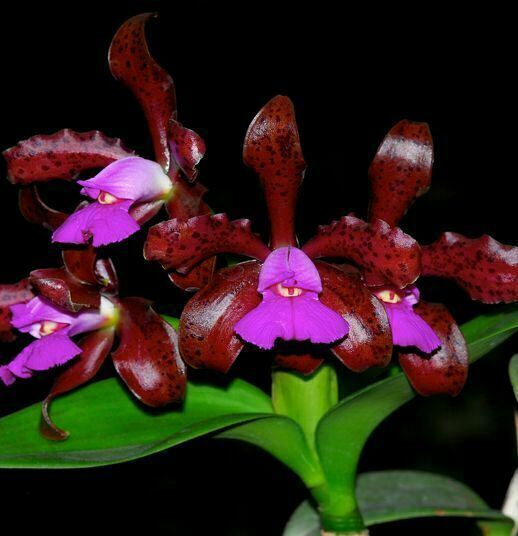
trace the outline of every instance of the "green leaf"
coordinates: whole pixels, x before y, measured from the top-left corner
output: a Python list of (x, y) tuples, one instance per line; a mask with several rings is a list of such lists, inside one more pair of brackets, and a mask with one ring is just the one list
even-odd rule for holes
[(518, 353), (511, 358), (509, 365), (509, 370), (510, 380), (513, 387), (514, 393), (517, 400), (518, 400)]
[(155, 453), (194, 438), (218, 431), (226, 427), (272, 414), (273, 410), (269, 397), (257, 388), (241, 380), (236, 380), (224, 387), (202, 384), (189, 383), (185, 403), (180, 407), (151, 410), (134, 400), (123, 385), (117, 379), (108, 379), (77, 390), (56, 400), (53, 405), (53, 418), (62, 426), (72, 431), (70, 439), (60, 442), (52, 442), (42, 437), (38, 430), (41, 406), (36, 404), (0, 419), (0, 468), (75, 468), (100, 466), (128, 461)]
[(308, 445), (302, 429), (295, 421), (288, 417), (277, 415), (279, 416), (271, 416), (234, 426), (216, 436), (221, 439), (235, 439), (248, 442), (264, 449), (286, 465), (293, 471), (300, 476), (308, 488), (318, 486), (323, 483), (323, 476), (319, 465)]
[[(383, 471), (363, 474), (358, 476), (357, 494), (360, 511), (367, 526), (414, 518), (437, 517), (465, 517), (486, 520), (494, 520), (494, 526), (502, 531), (494, 534), (508, 535), (512, 522), (500, 512), (492, 509), (475, 493), (465, 485), (448, 477), (423, 472), (405, 471)], [(320, 522), (318, 513), (310, 503), (305, 501), (295, 510), (286, 527), (283, 536), (320, 536)]]
[(176, 330), (178, 330), (180, 322), (180, 319), (178, 318), (172, 317), (168, 315), (163, 314), (159, 315), (167, 322)]
[[(323, 515), (347, 517), (353, 515), (356, 507), (354, 489), (357, 464), (365, 443), (374, 429), (393, 412), (415, 396), (414, 392), (403, 373), (396, 375), (371, 385), (346, 398), (328, 412), (319, 423), (316, 434), (317, 448), (329, 488), (329, 501), (323, 508)], [(470, 321), (461, 328), (467, 342), (471, 362), (475, 361), (491, 350), (518, 330), (518, 305), (504, 307)]]

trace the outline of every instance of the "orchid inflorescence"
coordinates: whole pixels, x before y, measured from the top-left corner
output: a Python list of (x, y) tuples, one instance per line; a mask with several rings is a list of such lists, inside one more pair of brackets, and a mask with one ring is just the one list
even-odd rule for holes
[[(63, 267), (34, 271), (19, 283), (0, 286), (0, 338), (11, 343), (17, 332), (34, 338), (13, 360), (0, 366), (0, 378), (7, 387), (38, 372), (59, 366), (54, 384), (43, 406), (43, 432), (53, 440), (67, 437), (52, 421), (48, 409), (50, 400), (91, 380), (118, 340), (118, 347), (111, 354), (116, 370), (134, 395), (152, 407), (183, 400), (187, 375), (184, 364), (227, 372), (245, 347), (273, 351), (275, 365), (310, 376), (331, 353), (353, 372), (389, 365), (395, 349), (401, 366), (415, 389), (422, 395), (459, 393), (467, 378), (468, 354), (462, 334), (447, 307), (422, 300), (416, 283), (422, 275), (454, 279), (473, 299), (489, 304), (518, 300), (518, 248), (504, 245), (487, 236), (474, 239), (446, 232), (435, 243), (423, 246), (397, 226), (411, 204), (430, 188), (433, 160), (432, 138), (427, 125), (404, 120), (392, 127), (380, 146), (369, 169), (371, 200), (366, 221), (350, 214), (319, 229), (313, 237), (300, 246), (295, 230), (296, 201), (306, 168), (293, 107), (288, 97), (278, 96), (269, 101), (254, 118), (244, 139), (244, 161), (259, 177), (265, 196), (272, 231), (268, 243), (252, 232), (250, 220), (230, 221), (225, 214), (212, 214), (203, 197), (207, 190), (197, 181), (197, 166), (206, 151), (202, 138), (179, 123), (173, 81), (149, 54), (143, 30), (149, 15), (140, 15), (124, 23), (113, 39), (109, 55), (111, 73), (131, 90), (146, 114), (156, 160), (143, 159), (117, 140), (96, 131), (83, 133), (63, 130), (51, 135), (36, 135), (5, 151), (10, 181), (20, 187), (20, 209), (25, 218), (52, 230), (52, 241), (63, 246)], [(145, 259), (160, 262), (175, 285), (196, 293), (186, 302), (177, 332), (141, 298), (120, 298), (114, 265), (97, 248), (127, 239), (164, 207), (171, 218), (150, 227), (144, 249)], [(43, 203), (37, 185), (53, 180), (75, 181), (86, 198), (71, 215), (55, 210)], [(251, 259), (214, 271), (216, 256), (226, 252)], [(79, 175), (100, 168), (100, 172), (85, 181)]]

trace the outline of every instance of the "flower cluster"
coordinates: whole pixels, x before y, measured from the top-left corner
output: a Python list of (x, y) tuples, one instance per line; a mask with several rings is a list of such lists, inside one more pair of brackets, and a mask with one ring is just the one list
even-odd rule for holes
[[(427, 125), (403, 120), (393, 127), (382, 142), (369, 169), (372, 195), (367, 220), (350, 215), (321, 228), (301, 247), (295, 232), (296, 201), (306, 168), (292, 103), (286, 96), (275, 97), (262, 108), (249, 126), (244, 145), (244, 161), (258, 176), (264, 191), (271, 227), (269, 243), (252, 232), (249, 220), (230, 221), (225, 214), (212, 214), (203, 199), (206, 190), (197, 180), (197, 166), (206, 151), (201, 137), (178, 122), (173, 80), (149, 55), (143, 28), (150, 15), (140, 15), (124, 23), (113, 39), (109, 56), (111, 73), (131, 90), (146, 114), (155, 153), (155, 161), (139, 157), (120, 142), (97, 131), (79, 133), (68, 130), (33, 137), (4, 152), (10, 181), (20, 186), (20, 209), (28, 220), (51, 229), (53, 241), (63, 245), (63, 268), (36, 270), (19, 283), (0, 286), (0, 341), (11, 343), (19, 332), (33, 339), (15, 358), (0, 367), (0, 380), (8, 386), (39, 371), (61, 366), (43, 408), (44, 434), (56, 440), (67, 436), (50, 419), (48, 406), (53, 398), (91, 380), (110, 353), (117, 371), (134, 395), (148, 405), (158, 406), (183, 399), (186, 385), (185, 363), (226, 373), (245, 346), (274, 351), (276, 365), (310, 375), (331, 352), (353, 372), (389, 365), (395, 347), (401, 365), (416, 390), (423, 395), (443, 393), (457, 395), (466, 381), (468, 362), (466, 345), (455, 321), (444, 305), (422, 301), (416, 284), (421, 275), (453, 278), (474, 299), (487, 303), (510, 302), (518, 300), (518, 248), (503, 245), (488, 236), (472, 239), (446, 232), (435, 243), (423, 246), (397, 226), (410, 205), (430, 187), (433, 159), (432, 138)], [(159, 261), (179, 288), (199, 291), (185, 304), (178, 334), (142, 298), (119, 298), (117, 278), (111, 261), (99, 255), (96, 248), (129, 238), (163, 207), (171, 218), (150, 228), (143, 253), (148, 261)], [(53, 179), (77, 182), (86, 198), (71, 215), (56, 211), (42, 201), (37, 186)], [(252, 259), (214, 271), (216, 255), (230, 253)], [(85, 180), (81, 174), (100, 168), (100, 172)]]

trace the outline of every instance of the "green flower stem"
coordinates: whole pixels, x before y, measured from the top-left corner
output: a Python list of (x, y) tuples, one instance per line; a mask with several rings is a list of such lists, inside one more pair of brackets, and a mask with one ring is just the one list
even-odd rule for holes
[(336, 372), (333, 366), (326, 363), (310, 376), (305, 376), (289, 371), (280, 370), (273, 373), (272, 394), (272, 401), (275, 412), (289, 417), (298, 423), (304, 434), (315, 465), (319, 470), (319, 478), (308, 486), (313, 498), (318, 503), (323, 528), (328, 534), (351, 535), (364, 534), (365, 527), (357, 506), (354, 490), (349, 494), (345, 493), (339, 497), (339, 501), (330, 496), (329, 489), (321, 465), (315, 438), (317, 426), (324, 415), (338, 403), (338, 385)]

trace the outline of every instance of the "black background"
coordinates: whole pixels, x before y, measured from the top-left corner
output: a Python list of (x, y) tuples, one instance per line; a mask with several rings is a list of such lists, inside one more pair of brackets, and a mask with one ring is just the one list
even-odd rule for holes
[[(143, 156), (152, 157), (145, 122), (132, 96), (110, 77), (105, 56), (113, 33), (126, 18), (143, 11), (159, 10), (160, 20), (149, 24), (148, 35), (153, 55), (175, 77), (180, 121), (203, 135), (209, 150), (200, 168), (200, 180), (210, 188), (208, 200), (213, 209), (253, 220), (256, 231), (265, 232), (267, 223), (260, 191), (253, 175), (241, 163), (241, 143), (248, 124), (262, 104), (279, 92), (290, 96), (295, 103), (308, 170), (297, 211), (301, 239), (309, 237), (317, 225), (352, 211), (365, 216), (368, 192), (366, 169), (384, 133), (402, 117), (430, 123), (436, 148), (433, 189), (412, 207), (402, 226), (425, 244), (445, 230), (454, 230), (474, 237), (486, 232), (503, 242), (516, 242), (515, 209), (516, 85), (503, 12), (494, 35), (495, 22), (484, 12), (484, 20), (473, 20), (473, 12), (456, 21), (449, 12), (430, 25), (429, 14), (418, 14), (411, 23), (373, 9), (365, 15), (334, 11), (330, 6), (281, 12), (280, 6), (254, 5), (249, 10), (220, 6), (217, 13), (209, 13), (203, 4), (175, 5), (164, 2), (87, 2), (80, 8), (54, 3), (38, 8), (20, 2), (3, 8), (1, 38), (2, 64), (0, 147), (4, 149), (29, 136), (68, 127), (77, 130), (99, 129), (119, 138)], [(55, 472), (1, 471), (0, 480), (2, 515), (19, 521), (25, 530), (109, 530), (171, 534), (277, 535), (306, 492), (295, 476), (264, 453), (242, 444), (201, 440), (148, 459), (98, 470)], [(401, 468), (432, 470), (464, 480), (494, 507), (500, 506), (515, 464), (512, 395), (506, 375), (507, 360), (514, 348), (511, 341), (475, 367), (460, 398), (418, 399), (385, 422), (372, 436), (361, 462), (362, 470)], [(16, 210), (17, 188), (4, 181), (0, 182), (1, 282), (13, 282), (32, 269), (58, 264), (58, 249), (50, 245), (47, 232), (25, 222)], [(179, 312), (183, 298), (157, 266), (146, 264), (141, 257), (142, 233), (111, 249), (119, 271), (123, 295), (141, 295), (157, 301), (164, 310)], [(487, 308), (471, 303), (452, 283), (432, 281), (421, 284), (426, 299), (446, 302), (461, 323)], [(469, 534), (470, 523), (443, 520), (404, 523), (372, 529), (372, 535), (409, 534)], [(51, 379), (45, 377), (7, 392), (0, 387), (2, 412), (41, 398)], [(59, 195), (58, 205), (71, 207), (78, 200), (72, 187)], [(256, 371), (259, 363), (243, 356), (234, 373)], [(265, 379), (266, 371), (256, 372), (259, 383)]]

